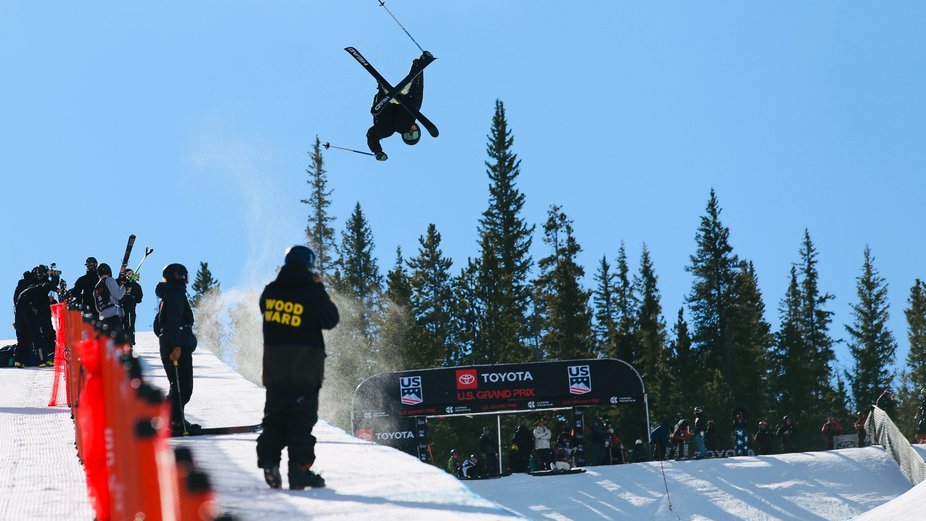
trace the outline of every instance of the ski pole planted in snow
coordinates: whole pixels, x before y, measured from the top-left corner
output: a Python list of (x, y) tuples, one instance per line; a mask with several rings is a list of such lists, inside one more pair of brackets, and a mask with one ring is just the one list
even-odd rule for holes
[(181, 423), (183, 427), (183, 436), (188, 436), (189, 434), (187, 429), (185, 417), (183, 407), (183, 403), (180, 385), (179, 370), (179, 366), (178, 361), (174, 360), (173, 363), (175, 370), (175, 381), (177, 390), (178, 402), (180, 406), (180, 415)]
[(405, 33), (419, 49), (424, 54), (424, 50), (418, 43), (410, 34), (406, 29), (397, 19), (386, 6), (384, 0), (378, 0), (380, 6), (384, 8)]
[(363, 155), (374, 156), (374, 154), (372, 153), (362, 151), (349, 148), (341, 147), (332, 145), (328, 142), (321, 145), (326, 149), (332, 148), (352, 152)]

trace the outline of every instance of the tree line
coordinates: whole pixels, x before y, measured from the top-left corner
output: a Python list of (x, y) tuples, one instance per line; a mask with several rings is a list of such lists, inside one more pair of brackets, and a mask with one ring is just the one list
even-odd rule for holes
[[(790, 270), (787, 290), (777, 307), (778, 324), (769, 324), (754, 264), (735, 253), (716, 192), (712, 189), (695, 235), (696, 246), (685, 269), (693, 279), (683, 307), (670, 311), (671, 325), (666, 322), (654, 260), (644, 243), (638, 267), (630, 267), (624, 243), (596, 264), (592, 289), (582, 286), (587, 272), (576, 260), (582, 250), (564, 208), (552, 204), (539, 231), (547, 254), (535, 262), (530, 253), (536, 227), (521, 216), (526, 196), (517, 187), (520, 165), (502, 101), (497, 101), (486, 143), (489, 202), (478, 220), (478, 253), (458, 266), (441, 252), (441, 234), (432, 222), (418, 239), (418, 249), (409, 257), (398, 247), (390, 269), (384, 275), (375, 256), (373, 231), (358, 201), (337, 237), (322, 150), (318, 137), (309, 153), (306, 242), (318, 255), (317, 267), (351, 319), (342, 322), (340, 337), (350, 339), (329, 348), (329, 370), (348, 380), (338, 387), (342, 393), (376, 372), (421, 368), (603, 357), (617, 358), (631, 363), (641, 375), (648, 391), (652, 420), (672, 422), (678, 412), (690, 418), (693, 406), (701, 404), (723, 432), (733, 407), (744, 407), (753, 423), (766, 418), (772, 426), (789, 414), (803, 430), (805, 448), (810, 448), (828, 411), (846, 422), (874, 402), (885, 388), (895, 387), (900, 398), (898, 425), (909, 434), (921, 389), (926, 383), (926, 286), (918, 279), (910, 290), (906, 314), (910, 347), (904, 371), (893, 374), (897, 343), (888, 326), (888, 282), (879, 274), (870, 248), (865, 247), (850, 324), (845, 331), (852, 362), (849, 370), (837, 370), (830, 307), (834, 297), (819, 285), (818, 252), (809, 231), (805, 230)], [(613, 410), (618, 431), (626, 438), (646, 437), (642, 408)]]

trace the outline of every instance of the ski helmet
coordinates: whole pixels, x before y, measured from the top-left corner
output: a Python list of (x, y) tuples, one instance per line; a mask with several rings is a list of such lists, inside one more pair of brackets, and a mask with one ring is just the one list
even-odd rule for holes
[(886, 388), (888, 389), (885, 389), (884, 394), (886, 394), (890, 396), (894, 396), (895, 394), (894, 390), (890, 388)]
[(181, 282), (185, 284), (188, 280), (188, 271), (184, 265), (177, 263), (173, 263), (164, 267), (162, 274), (163, 278), (168, 282)]
[(98, 265), (96, 272), (99, 277), (105, 276), (112, 276), (112, 271), (109, 265), (105, 263), (102, 263)]
[(792, 420), (791, 416), (789, 415), (785, 415), (783, 418), (783, 422), (787, 422)]
[(95, 266), (99, 264), (96, 258), (91, 256), (86, 259), (85, 264), (85, 265), (89, 267), (91, 265)]
[(33, 274), (37, 279), (42, 280), (46, 279), (48, 275), (48, 267), (44, 265), (39, 265), (32, 269)]
[(694, 407), (694, 412), (695, 414), (699, 414), (703, 413), (703, 407), (699, 405)]
[(417, 124), (418, 123), (413, 123), (411, 127), (406, 131), (402, 133), (402, 138), (404, 143), (408, 145), (413, 145), (417, 144), (420, 139), (421, 135), (421, 131)]
[(453, 449), (450, 451), (450, 455), (456, 457), (460, 456), (459, 455), (459, 451), (457, 449)]
[(291, 264), (300, 265), (311, 271), (315, 269), (316, 254), (308, 247), (301, 245), (291, 246), (286, 252), (285, 259), (285, 264)]

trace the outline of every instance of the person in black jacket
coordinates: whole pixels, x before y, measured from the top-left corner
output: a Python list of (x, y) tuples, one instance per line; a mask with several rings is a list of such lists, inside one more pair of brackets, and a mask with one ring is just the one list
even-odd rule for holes
[(510, 464), (510, 471), (513, 473), (527, 472), (531, 450), (534, 445), (534, 438), (529, 429), (523, 425), (519, 425), (512, 439), (512, 444), (509, 456)]
[(123, 309), (123, 329), (130, 344), (135, 346), (135, 326), (137, 317), (136, 310), (137, 304), (141, 303), (143, 298), (143, 291), (141, 286), (138, 282), (140, 279), (140, 275), (136, 275), (132, 269), (127, 269), (125, 273), (125, 286), (126, 293), (121, 302)]
[(19, 292), (16, 304), (16, 314), (20, 316), (20, 327), (25, 329), (24, 341), (22, 345), (18, 343), (14, 358), (14, 364), (19, 367), (26, 365), (29, 357), (30, 351), (35, 354), (36, 362), (39, 367), (53, 367), (55, 350), (55, 331), (52, 325), (49, 294), (57, 288), (59, 281), (59, 272), (53, 272), (46, 265), (35, 266), (32, 271), (31, 284)]
[(781, 453), (790, 453), (795, 451), (795, 431), (796, 427), (792, 418), (789, 414), (783, 417), (782, 424), (776, 429), (776, 436), (779, 438), (781, 446)]
[(76, 306), (84, 313), (90, 313), (95, 312), (94, 290), (99, 280), (97, 273), (98, 263), (95, 257), (88, 257), (85, 262), (87, 272), (76, 280), (70, 292), (72, 304)]
[(163, 281), (156, 286), (155, 295), (161, 299), (155, 325), (155, 332), (159, 337), (161, 360), (170, 384), (168, 398), (172, 404), (171, 427), (174, 436), (199, 431), (200, 426), (185, 420), (184, 408), (191, 398), (193, 387), (193, 376), (192, 355), (196, 348), (197, 341), (192, 328), (194, 321), (192, 309), (186, 296), (186, 288), (188, 281), (188, 271), (182, 264), (173, 263), (166, 266), (163, 271)]
[[(379, 113), (374, 115), (373, 124), (367, 131), (367, 138), (368, 146), (375, 156), (377, 160), (384, 161), (388, 159), (379, 141), (397, 132), (401, 133), (403, 141), (408, 145), (415, 145), (420, 139), (421, 131), (412, 114), (394, 102), (388, 102)], [(410, 84), (402, 102), (408, 104), (416, 109), (420, 109), (423, 99), (424, 77), (423, 71)], [(416, 69), (421, 64), (434, 60), (433, 56), (425, 50), (421, 57), (414, 60), (410, 71)], [(382, 87), (378, 87), (374, 98), (373, 105), (379, 102), (386, 94)]]
[(314, 449), (316, 440), (311, 432), (318, 418), (319, 395), (324, 375), (325, 346), (322, 331), (334, 328), (339, 320), (338, 310), (329, 297), (319, 275), (314, 273), (315, 253), (305, 246), (298, 245), (287, 249), (284, 265), (275, 280), (266, 286), (260, 298), (259, 306), (262, 313), (264, 342), (263, 361), (263, 382), (266, 392), (262, 432), (257, 441), (258, 467), (263, 468), (265, 480), (271, 488), (281, 488), (282, 482), (279, 467), (283, 448), (288, 446), (289, 460), (288, 479), (291, 490), (325, 486), (324, 479), (310, 469), (316, 460)]
[(491, 434), (488, 426), (484, 426), (482, 432), (478, 441), (480, 449), (480, 461), (483, 466), (481, 474), (484, 476), (491, 476), (498, 475), (498, 444)]
[(768, 423), (765, 419), (758, 422), (758, 428), (754, 436), (754, 450), (757, 455), (769, 455), (773, 453), (772, 433), (768, 427)]

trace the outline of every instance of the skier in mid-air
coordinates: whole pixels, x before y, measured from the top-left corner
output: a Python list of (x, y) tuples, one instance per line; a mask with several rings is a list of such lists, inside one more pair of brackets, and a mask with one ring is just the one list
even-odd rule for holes
[[(377, 160), (384, 161), (388, 159), (379, 141), (397, 132), (401, 133), (403, 141), (408, 145), (416, 145), (420, 139), (421, 130), (414, 116), (399, 105), (406, 104), (413, 107), (416, 111), (420, 109), (423, 99), (424, 75), (423, 70), (401, 91), (401, 100), (394, 99), (387, 103), (378, 114), (374, 114), (373, 125), (367, 130), (367, 140), (369, 148), (374, 154)], [(410, 73), (434, 59), (430, 52), (424, 51), (421, 56), (413, 61)], [(374, 106), (388, 94), (382, 86), (378, 86), (373, 102)]]

